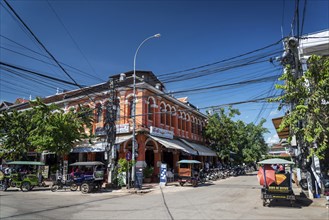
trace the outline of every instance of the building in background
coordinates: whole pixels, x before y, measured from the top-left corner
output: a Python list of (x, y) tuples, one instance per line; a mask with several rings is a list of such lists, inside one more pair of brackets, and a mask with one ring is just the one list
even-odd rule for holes
[[(136, 71), (136, 94), (137, 98), (136, 109), (136, 120), (137, 162), (136, 166), (150, 166), (154, 167), (154, 178), (158, 176), (161, 163), (166, 163), (168, 168), (177, 171), (177, 162), (182, 159), (194, 159), (216, 163), (217, 159), (217, 154), (206, 146), (206, 141), (203, 134), (206, 124), (206, 116), (188, 101), (187, 97), (177, 99), (173, 95), (166, 93), (164, 86), (151, 71)], [(90, 144), (88, 140), (77, 144), (66, 158), (69, 164), (78, 161), (101, 161), (106, 162), (108, 156), (106, 151), (107, 139), (107, 134), (104, 126), (108, 104), (111, 100), (109, 98), (109, 82), (99, 84), (81, 89), (59, 93), (55, 95), (43, 98), (43, 102), (47, 104), (53, 103), (58, 105), (66, 111), (73, 109), (78, 112), (81, 106), (91, 109), (90, 114), (93, 114), (94, 118), (93, 126), (91, 130), (86, 127), (86, 132), (96, 135)], [(110, 77), (115, 84), (117, 117), (116, 118), (116, 137), (115, 144), (110, 156), (116, 161), (120, 158), (125, 158), (132, 153), (132, 135), (133, 121), (132, 117), (133, 109), (133, 71), (123, 73)], [(6, 106), (6, 110), (24, 110), (30, 107), (28, 102)]]

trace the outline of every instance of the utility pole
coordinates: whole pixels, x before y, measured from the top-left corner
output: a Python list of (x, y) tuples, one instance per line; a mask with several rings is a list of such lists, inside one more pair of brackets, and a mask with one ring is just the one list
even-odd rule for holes
[(114, 79), (110, 78), (108, 84), (109, 82), (109, 102), (107, 102), (106, 109), (106, 115), (104, 127), (105, 127), (106, 133), (107, 145), (105, 151), (106, 149), (107, 163), (107, 170), (108, 178), (107, 183), (112, 183), (112, 172), (114, 168), (114, 157), (113, 159), (115, 149), (114, 148), (115, 143), (116, 139), (116, 126), (115, 124), (117, 112), (117, 101), (116, 94), (115, 83)]
[[(306, 156), (308, 153), (310, 146), (306, 146), (301, 135), (297, 133), (296, 140), (297, 154), (297, 158), (296, 162), (298, 168), (302, 168), (303, 170), (297, 169), (297, 176), (301, 177), (301, 172), (305, 173), (308, 185), (308, 190), (309, 198), (314, 199), (313, 193), (313, 189), (314, 181), (313, 183), (312, 172), (314, 177), (316, 177), (316, 173), (312, 169), (314, 165), (314, 157), (312, 157), (312, 165), (310, 166), (308, 160)], [(303, 72), (302, 63), (298, 48), (299, 44), (299, 38), (290, 37), (285, 40), (285, 51), (282, 57), (282, 63), (284, 66), (289, 65), (291, 66), (291, 70), (293, 74), (295, 80), (297, 80), (303, 76)], [(291, 111), (296, 107), (296, 101), (298, 100), (294, 100), (290, 103), (291, 105)], [(297, 126), (302, 129), (304, 121), (299, 119)], [(315, 184), (316, 190), (317, 188), (316, 182)]]

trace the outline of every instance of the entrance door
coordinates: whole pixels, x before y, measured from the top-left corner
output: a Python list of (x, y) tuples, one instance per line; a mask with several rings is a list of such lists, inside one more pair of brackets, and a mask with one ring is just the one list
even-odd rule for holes
[(145, 152), (145, 161), (148, 167), (149, 166), (155, 167), (154, 160), (154, 154), (153, 149), (147, 149)]
[(163, 151), (163, 162), (167, 164), (167, 170), (172, 170), (174, 168), (173, 163), (173, 153), (171, 152)]

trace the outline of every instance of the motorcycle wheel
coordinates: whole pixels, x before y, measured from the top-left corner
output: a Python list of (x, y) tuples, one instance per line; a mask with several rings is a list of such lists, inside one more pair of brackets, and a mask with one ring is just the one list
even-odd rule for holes
[(29, 182), (23, 181), (25, 182), (22, 182), (20, 189), (21, 187), (21, 191), (26, 192), (30, 190), (31, 188), (31, 184)]
[(51, 186), (51, 190), (52, 192), (56, 192), (59, 188), (59, 185), (55, 184)]
[(74, 183), (70, 186), (70, 190), (73, 191), (77, 191), (78, 187), (78, 185)]
[(307, 190), (308, 188), (308, 186), (307, 179), (301, 179), (299, 182), (299, 184), (303, 190)]

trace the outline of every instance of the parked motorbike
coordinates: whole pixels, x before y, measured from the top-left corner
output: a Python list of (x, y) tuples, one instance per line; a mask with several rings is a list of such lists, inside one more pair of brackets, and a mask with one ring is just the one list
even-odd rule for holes
[(59, 176), (56, 181), (55, 181), (51, 187), (51, 191), (54, 192), (58, 191), (56, 190), (65, 189), (63, 190), (70, 189), (72, 191), (76, 191), (78, 188), (78, 186), (73, 179), (64, 180), (62, 177), (63, 176)]

